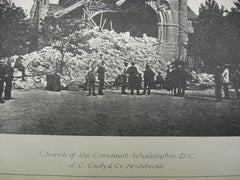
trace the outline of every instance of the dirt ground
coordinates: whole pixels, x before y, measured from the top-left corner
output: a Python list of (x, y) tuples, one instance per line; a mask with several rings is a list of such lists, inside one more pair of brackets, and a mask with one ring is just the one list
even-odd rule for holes
[(232, 91), (232, 99), (220, 102), (216, 102), (214, 96), (214, 90), (197, 91), (195, 90), (188, 90), (185, 97), (175, 97), (165, 90), (154, 90), (150, 96), (143, 95), (139, 96), (135, 95), (121, 95), (119, 90), (106, 90), (104, 96), (88, 97), (86, 91), (68, 91), (54, 92), (43, 90), (25, 90), (13, 90), (13, 96), (15, 99), (8, 101), (0, 105), (0, 133), (14, 134), (69, 135), (79, 135), (136, 136), (233, 136), (240, 135), (240, 101), (236, 100)]

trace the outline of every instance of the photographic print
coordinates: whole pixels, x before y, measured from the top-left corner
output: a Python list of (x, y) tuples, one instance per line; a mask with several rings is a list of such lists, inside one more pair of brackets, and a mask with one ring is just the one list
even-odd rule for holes
[(7, 134), (102, 136), (240, 136), (239, 92), (240, 72), (240, 43), (239, 39), (240, 25), (240, 0), (220, 0), (122, 0), (0, 0), (0, 7), (0, 105), (0, 134)]
[(240, 176), (239, 142), (240, 128), (239, 100), (240, 66), (240, 43), (239, 39), (240, 27), (240, 0), (0, 0), (0, 180), (57, 179), (73, 180), (114, 179), (156, 179), (183, 180), (187, 179), (238, 180)]

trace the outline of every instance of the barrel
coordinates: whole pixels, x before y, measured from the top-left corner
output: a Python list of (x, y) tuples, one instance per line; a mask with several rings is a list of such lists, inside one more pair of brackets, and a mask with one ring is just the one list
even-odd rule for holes
[(47, 90), (52, 91), (61, 91), (61, 87), (60, 76), (56, 74), (50, 74), (52, 75), (47, 75)]

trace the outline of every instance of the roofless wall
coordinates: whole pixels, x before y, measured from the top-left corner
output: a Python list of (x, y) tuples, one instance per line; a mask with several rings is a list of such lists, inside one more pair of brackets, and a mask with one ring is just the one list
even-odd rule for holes
[[(184, 60), (186, 56), (186, 46), (188, 38), (187, 34), (188, 32), (188, 27), (187, 0), (149, 0), (142, 4), (135, 5), (130, 3), (129, 6), (125, 4), (127, 4), (134, 1), (128, 0), (124, 0), (118, 8), (117, 12), (111, 13), (105, 13), (104, 16), (111, 24), (106, 23), (105, 28), (109, 29), (113, 28), (117, 32), (124, 32), (129, 31), (132, 36), (136, 36), (141, 37), (144, 33), (150, 36), (158, 38), (160, 42), (152, 49), (158, 51), (160, 58), (172, 61), (177, 58)], [(39, 10), (39, 14), (41, 18), (45, 15), (47, 10), (49, 9), (48, 5), (48, 1), (46, 0), (47, 4), (44, 4), (45, 0), (34, 0), (40, 2)], [(60, 13), (64, 12), (63, 16), (66, 14), (79, 9), (76, 5), (83, 6), (80, 0), (78, 2), (66, 8), (72, 10), (68, 12), (67, 9), (62, 9)], [(94, 18), (97, 24), (100, 22), (101, 14), (97, 14)], [(90, 0), (85, 2), (91, 2)], [(55, 14), (59, 14), (57, 11)], [(34, 8), (37, 10), (39, 8)]]

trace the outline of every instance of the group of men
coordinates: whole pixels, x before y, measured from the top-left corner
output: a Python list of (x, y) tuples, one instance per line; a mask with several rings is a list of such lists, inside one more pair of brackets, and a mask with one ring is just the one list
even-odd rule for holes
[(186, 85), (187, 77), (187, 73), (185, 68), (185, 64), (181, 61), (174, 61), (174, 62), (169, 65), (168, 65), (166, 73), (167, 74), (166, 77), (165, 85), (166, 89), (173, 92), (174, 96), (178, 96), (182, 97), (185, 95)]
[[(0, 103), (4, 103), (5, 101), (3, 100), (8, 100), (13, 99), (11, 95), (12, 84), (14, 69), (11, 65), (11, 61), (9, 59), (5, 65), (5, 63), (1, 61), (0, 64)], [(4, 99), (3, 96), (3, 91), (4, 93)], [(5, 88), (4, 86), (5, 83)]]
[[(133, 95), (135, 90), (137, 95), (140, 95), (140, 89), (142, 89), (142, 77), (141, 73), (139, 73), (136, 67), (134, 62), (131, 62), (131, 66), (129, 68), (128, 66), (128, 62), (124, 62), (124, 67), (122, 71), (121, 78), (121, 93), (123, 94), (127, 94), (126, 91), (127, 87), (131, 91), (131, 95)], [(95, 92), (96, 76), (97, 75), (98, 75), (99, 85), (98, 91), (98, 95), (103, 95), (104, 81), (105, 77), (105, 73), (106, 71), (104, 67), (104, 62), (103, 60), (101, 64), (96, 71), (96, 66), (92, 66), (88, 72), (86, 78), (86, 82), (88, 89), (88, 96), (92, 96), (90, 95), (96, 96)], [(152, 70), (148, 64), (147, 64), (145, 68), (144, 74), (143, 79), (144, 77), (144, 86), (143, 93), (145, 96), (146, 92), (149, 96), (154, 84), (154, 78), (155, 74)]]
[[(123, 70), (122, 77), (123, 77), (122, 86), (122, 94), (126, 94), (127, 82), (127, 77), (128, 79), (128, 88), (130, 89), (131, 93), (131, 95), (133, 95), (135, 90), (137, 95), (140, 95), (140, 89), (142, 89), (142, 74), (138, 72), (137, 68), (135, 67), (135, 63), (133, 62), (131, 62), (131, 66), (127, 68), (128, 64), (129, 63), (125, 62), (124, 65), (125, 66)], [(149, 96), (152, 88), (153, 88), (154, 84), (154, 78), (155, 74), (148, 64), (147, 63), (143, 76), (144, 86), (143, 91), (143, 95), (144, 95), (147, 93)]]
[[(95, 91), (96, 75), (95, 66), (92, 66), (90, 70), (88, 72), (86, 78), (86, 83), (88, 87), (88, 96), (92, 96), (90, 95), (96, 96)], [(104, 65), (104, 61), (102, 61), (102, 64), (98, 67), (97, 71), (98, 77), (99, 82), (98, 95), (103, 95), (104, 81), (105, 77), (105, 73), (106, 71)]]

